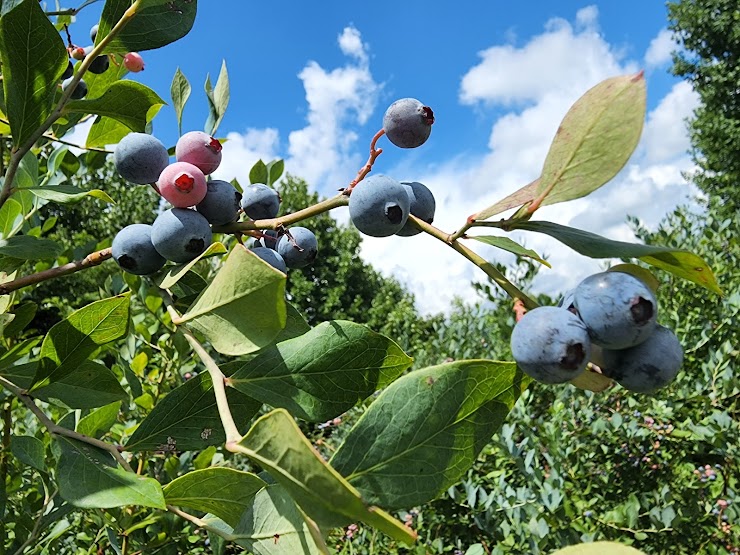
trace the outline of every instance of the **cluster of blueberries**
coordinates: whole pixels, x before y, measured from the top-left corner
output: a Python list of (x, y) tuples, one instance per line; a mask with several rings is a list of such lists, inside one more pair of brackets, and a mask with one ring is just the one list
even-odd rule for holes
[(633, 275), (617, 271), (608, 271), (589, 276), (565, 296), (558, 306), (539, 307), (526, 313), (514, 328), (511, 339), (512, 354), (521, 370), (538, 381), (549, 384), (563, 383), (574, 379), (584, 371), (592, 357), (596, 358), (603, 374), (630, 390), (641, 393), (651, 393), (665, 386), (675, 378), (683, 361), (683, 350), (675, 334), (669, 329), (657, 323), (657, 300), (651, 289), (642, 281)]
[[(135, 72), (141, 72), (144, 68), (144, 61), (140, 54), (133, 52), (129, 52), (124, 56), (123, 61), (124, 66), (128, 71)], [(100, 55), (95, 58), (88, 68), (88, 71), (94, 74), (101, 74), (108, 70), (110, 63), (109, 55)], [(72, 58), (76, 60), (82, 60), (95, 48), (91, 45), (86, 47), (71, 47), (68, 49)], [(88, 86), (82, 78), (75, 87), (70, 96), (71, 99), (78, 100), (84, 98), (88, 92)], [(62, 87), (65, 92), (71, 85), (74, 69), (72, 61), (69, 60), (68, 65), (62, 76)], [(93, 43), (95, 42), (99, 27), (96, 23), (90, 30), (90, 36)]]
[[(276, 218), (281, 201), (276, 190), (264, 184), (252, 184), (241, 193), (229, 182), (205, 177), (216, 171), (221, 162), (222, 146), (218, 140), (204, 132), (192, 131), (181, 136), (175, 147), (176, 162), (170, 163), (168, 151), (156, 137), (143, 133), (130, 133), (120, 141), (115, 150), (114, 159), (118, 173), (125, 179), (135, 184), (155, 184), (161, 196), (173, 206), (159, 215), (152, 224), (132, 224), (119, 231), (112, 242), (112, 256), (123, 270), (140, 275), (152, 274), (161, 269), (167, 261), (186, 263), (203, 253), (212, 242), (212, 225), (224, 225), (238, 220), (241, 212), (253, 220)], [(318, 252), (316, 236), (304, 227), (293, 227), (283, 233), (266, 231), (248, 245), (255, 254), (285, 274), (288, 268), (300, 268), (312, 263)]]

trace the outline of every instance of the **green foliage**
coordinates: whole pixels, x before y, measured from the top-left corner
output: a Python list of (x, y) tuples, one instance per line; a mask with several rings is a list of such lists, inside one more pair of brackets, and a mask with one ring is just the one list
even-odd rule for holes
[(693, 157), (700, 170), (692, 179), (701, 190), (713, 197), (717, 209), (726, 215), (732, 215), (738, 208), (737, 184), (740, 180), (740, 93), (737, 87), (740, 77), (740, 20), (737, 3), (733, 0), (677, 0), (668, 3), (669, 27), (679, 47), (674, 54), (673, 73), (689, 81), (700, 97), (700, 105), (696, 110), (690, 124)]

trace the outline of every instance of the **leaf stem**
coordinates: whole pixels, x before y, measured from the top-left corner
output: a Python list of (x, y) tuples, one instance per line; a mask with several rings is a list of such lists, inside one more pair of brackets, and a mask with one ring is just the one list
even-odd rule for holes
[(0, 285), (0, 295), (8, 294), (15, 290), (42, 282), (50, 279), (67, 275), (81, 270), (99, 265), (106, 260), (112, 257), (112, 252), (111, 248), (107, 248), (92, 253), (81, 260), (71, 262), (67, 264), (22, 277)]
[(136, 1), (129, 7), (121, 18), (111, 30), (109, 34), (100, 41), (79, 65), (67, 88), (63, 93), (56, 107), (41, 125), (34, 132), (25, 143), (13, 149), (0, 196), (0, 209), (14, 191), (12, 185), (22, 159), (25, 155), (63, 113), (65, 105), (69, 100), (76, 86), (93, 61), (102, 54), (105, 48), (113, 39), (137, 13), (141, 0)]
[(477, 266), (508, 294), (513, 299), (519, 299), (527, 309), (533, 309), (540, 305), (532, 299), (514, 285), (498, 270), (490, 263), (468, 248), (456, 241), (448, 242), (450, 235), (410, 214), (408, 221), (412, 222), (416, 227), (434, 237), (447, 245)]
[[(178, 328), (201, 360), (208, 371), (212, 381), (214, 392), (219, 413), (225, 433), (227, 445), (231, 443), (238, 443), (242, 438), (231, 412), (226, 395), (225, 380), (226, 378), (217, 364), (196, 337), (184, 326), (178, 326)], [(181, 318), (174, 307), (174, 303), (170, 294), (164, 290), (160, 290), (166, 308), (173, 322), (177, 325)]]
[(33, 398), (25, 393), (22, 389), (18, 387), (4, 377), (0, 376), (0, 384), (14, 394), (20, 401), (24, 403), (44, 426), (52, 435), (62, 435), (97, 447), (110, 453), (126, 471), (134, 472), (127, 461), (123, 458), (117, 446), (105, 442), (57, 425), (37, 406)]

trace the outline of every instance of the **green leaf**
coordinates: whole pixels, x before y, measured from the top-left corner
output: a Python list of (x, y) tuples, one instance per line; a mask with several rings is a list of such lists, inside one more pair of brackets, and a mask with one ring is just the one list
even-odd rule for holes
[(109, 508), (133, 505), (165, 509), (165, 502), (160, 484), (152, 478), (143, 477), (119, 468), (110, 454), (96, 447), (65, 436), (55, 436), (62, 451), (57, 467), (57, 482), (61, 497), (74, 506), (82, 508)]
[(165, 103), (152, 89), (138, 82), (127, 80), (121, 80), (113, 83), (102, 96), (89, 100), (72, 100), (65, 107), (66, 112), (87, 114), (91, 113), (111, 118), (125, 125), (133, 131), (138, 132), (144, 132), (147, 125)]
[(268, 173), (267, 167), (260, 158), (253, 166), (250, 171), (249, 175), (250, 183), (259, 183), (266, 184), (269, 178)]
[(569, 546), (552, 553), (552, 555), (641, 555), (646, 555), (642, 552), (632, 547), (612, 542), (601, 541), (599, 542), (587, 543)]
[(613, 240), (585, 231), (545, 221), (516, 222), (511, 228), (532, 231), (549, 235), (582, 255), (592, 258), (638, 258), (644, 262), (697, 284), (721, 296), (722, 292), (712, 271), (702, 258), (688, 251), (669, 247), (642, 245)]
[(170, 90), (178, 124), (178, 134), (182, 136), (182, 118), (184, 107), (191, 93), (191, 86), (187, 79), (178, 67), (173, 77)]
[(86, 197), (91, 197), (99, 199), (110, 204), (115, 204), (112, 198), (106, 193), (99, 189), (83, 190), (71, 185), (58, 185), (52, 186), (25, 188), (22, 190), (29, 191), (37, 197), (61, 204), (70, 204), (78, 202)]
[(225, 60), (223, 60), (221, 69), (216, 84), (215, 89), (211, 87), (210, 77), (207, 77), (205, 84), (205, 91), (209, 106), (209, 114), (205, 126), (205, 130), (210, 136), (215, 134), (223, 118), (230, 99), (230, 93), (229, 80)]
[(276, 344), (286, 340), (301, 336), (311, 330), (311, 328), (302, 315), (293, 305), (286, 303), (286, 325), (277, 336)]
[[(83, 409), (100, 407), (128, 397), (111, 370), (99, 363), (91, 361), (85, 361), (74, 369), (71, 373), (60, 380), (49, 385), (38, 389), (33, 392), (33, 397), (48, 402), (60, 402), (73, 409)], [(31, 385), (39, 364), (35, 361), (24, 365), (11, 366), (0, 369), (0, 373), (19, 387), (27, 390)]]
[(36, 376), (32, 391), (56, 381), (69, 374), (84, 361), (100, 346), (125, 336), (128, 330), (130, 297), (130, 292), (118, 296), (94, 302), (72, 313), (69, 317), (54, 325), (44, 338), (40, 353), (42, 364)]
[(14, 186), (18, 188), (34, 187), (38, 184), (39, 176), (39, 170), (38, 159), (32, 151), (28, 151), (23, 157), (20, 162)]
[(41, 239), (37, 237), (29, 235), (19, 235), (0, 240), (0, 255), (3, 255), (24, 260), (30, 260), (49, 259), (56, 258), (63, 251), (63, 247), (56, 242), (46, 239)]
[(413, 371), (394, 382), (374, 401), (351, 430), (329, 463), (359, 490), (366, 502), (392, 509), (417, 506), (437, 498), (458, 481), (473, 464), (483, 447), (488, 444), (529, 382), (517, 369), (515, 363), (480, 360), (454, 362)]
[(288, 412), (282, 409), (276, 409), (258, 420), (235, 448), (271, 474), (276, 481), (282, 485), (293, 499), (320, 528), (339, 527), (358, 520), (376, 528), (398, 541), (410, 544), (415, 540), (415, 533), (377, 507), (368, 507), (357, 491), (325, 462), (302, 433)]
[[(150, 414), (144, 419), (126, 444), (126, 451), (145, 451), (149, 450), (176, 451), (200, 450), (210, 445), (225, 444), (226, 437), (222, 427), (210, 376), (204, 372), (181, 385), (173, 390), (158, 402)], [(260, 403), (230, 388), (227, 392), (227, 398), (234, 419), (241, 431), (245, 431), (248, 427), (249, 423), (261, 407)]]
[(285, 291), (285, 275), (273, 268), (243, 246), (236, 245), (211, 283), (199, 296), (180, 320), (204, 335), (217, 352), (227, 355), (241, 355), (253, 352), (271, 343), (286, 324)]
[(226, 247), (220, 242), (213, 242), (206, 250), (193, 260), (186, 263), (166, 267), (161, 274), (157, 275), (156, 282), (161, 289), (170, 289), (181, 279), (202, 259), (217, 255), (225, 254), (227, 251)]
[(26, 302), (13, 308), (12, 312), (15, 317), (5, 328), (3, 332), (4, 337), (8, 338), (12, 338), (20, 334), (27, 325), (32, 321), (36, 314), (38, 306), (32, 302)]
[(254, 501), (246, 510), (232, 533), (234, 542), (257, 555), (291, 555), (302, 553), (309, 555), (316, 555), (327, 553), (323, 539), (315, 537), (302, 512), (280, 484), (271, 484), (256, 493)]
[(110, 144), (116, 144), (128, 134), (131, 132), (129, 127), (110, 117), (98, 116), (95, 120), (88, 133), (85, 145), (87, 148), (104, 147)]
[(276, 160), (274, 160), (267, 164), (267, 169), (269, 178), (267, 184), (271, 186), (280, 179), (283, 173), (284, 169), (284, 162), (281, 158)]
[(27, 142), (42, 124), (52, 113), (57, 84), (68, 64), (68, 55), (62, 39), (37, 0), (26, 0), (17, 4), (0, 18), (0, 62), (2, 66), (4, 97), (7, 114), (12, 133), (13, 145), (17, 147)]
[(391, 383), (413, 362), (393, 341), (361, 325), (345, 321), (323, 322), (305, 334), (265, 349), (246, 363), (234, 362), (227, 366), (236, 369), (227, 382), (240, 391), (274, 407), (287, 408), (295, 417), (314, 422), (323, 422), (344, 413), (379, 389)]
[(12, 454), (21, 462), (40, 471), (46, 472), (45, 459), (45, 449), (42, 441), (32, 436), (17, 435), (13, 435), (10, 444)]
[[(106, 47), (106, 53), (119, 53), (123, 54), (133, 51), (141, 52), (162, 47), (184, 37), (193, 26), (197, 9), (197, 0), (180, 1), (174, 2), (170, 0), (140, 0), (135, 15)], [(98, 41), (108, 35), (110, 31), (132, 5), (130, 0), (106, 0), (99, 24)]]
[(551, 269), (551, 265), (534, 251), (526, 248), (507, 237), (493, 236), (468, 236), (467, 238), (476, 240), (484, 243), (512, 253), (518, 256), (528, 257), (533, 259)]
[(224, 467), (213, 467), (202, 470), (192, 471), (174, 480), (165, 486), (164, 491), (165, 499), (168, 504), (185, 507), (199, 511), (212, 513), (233, 527), (237, 525), (242, 514), (251, 505), (255, 495), (258, 491), (267, 485), (264, 481), (254, 474)]
[(547, 193), (543, 205), (561, 202), (586, 196), (613, 178), (625, 165), (638, 143), (645, 118), (646, 104), (646, 87), (643, 72), (633, 75), (615, 77), (603, 81), (585, 93), (570, 109), (561, 123), (547, 155), (537, 189), (537, 194)]
[(8, 237), (18, 224), (22, 222), (24, 213), (23, 215), (21, 204), (12, 198), (9, 198), (0, 209), (0, 231), (3, 237)]
[(121, 400), (116, 402), (106, 405), (95, 410), (81, 419), (77, 425), (76, 430), (80, 433), (98, 439), (107, 433), (116, 421), (121, 407)]

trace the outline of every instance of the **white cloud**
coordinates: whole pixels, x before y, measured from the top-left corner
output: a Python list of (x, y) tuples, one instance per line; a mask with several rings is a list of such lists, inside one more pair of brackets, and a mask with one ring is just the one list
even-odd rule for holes
[[(471, 214), (491, 204), (537, 177), (558, 125), (573, 102), (593, 85), (611, 76), (636, 72), (639, 64), (626, 59), (599, 34), (597, 8), (590, 7), (578, 12), (574, 26), (562, 19), (550, 20), (542, 34), (532, 37), (524, 46), (496, 45), (481, 52), (481, 61), (467, 72), (461, 80), (460, 100), (463, 105), (493, 104), (510, 108), (492, 124), (488, 153), (476, 160), (450, 160), (433, 171), (423, 168), (413, 176), (413, 168), (403, 167), (401, 173), (387, 172), (402, 177), (405, 172), (430, 186), (437, 200), (436, 226), (452, 232)], [(535, 217), (591, 231), (617, 240), (634, 241), (635, 237), (625, 222), (626, 215), (635, 215), (648, 226), (654, 225), (670, 210), (696, 192), (680, 175), (693, 167), (685, 151), (689, 145), (684, 121), (696, 104), (696, 96), (687, 84), (680, 82), (648, 115), (642, 139), (629, 164), (614, 180), (587, 198), (542, 208)], [(428, 237), (403, 240), (364, 240), (362, 255), (375, 266), (400, 278), (417, 296), (420, 310), (428, 313), (446, 309), (455, 294), (469, 301), (477, 298), (469, 280), (485, 280), (485, 274), (439, 242)], [(534, 284), (534, 290), (556, 294), (575, 286), (582, 278), (600, 269), (605, 261), (586, 259), (546, 235), (518, 232), (510, 237), (546, 256), (554, 268), (543, 268)], [(488, 259), (509, 263), (514, 257), (470, 240), (470, 247)], [(476, 230), (476, 234), (492, 234), (487, 230)]]
[(341, 50), (345, 55), (354, 57), (365, 64), (367, 61), (367, 45), (362, 42), (361, 35), (359, 31), (355, 28), (350, 26), (345, 28), (338, 38), (338, 42)]
[(671, 54), (677, 47), (676, 43), (673, 41), (672, 34), (668, 29), (662, 29), (655, 38), (653, 38), (645, 54), (645, 63), (648, 68), (656, 68), (664, 65), (671, 61)]
[(235, 178), (243, 185), (249, 184), (249, 172), (255, 162), (261, 159), (266, 163), (278, 157), (279, 137), (278, 131), (273, 128), (259, 129), (251, 128), (243, 133), (231, 132), (227, 134), (223, 147), (221, 164), (214, 174), (215, 178), (228, 180)]

